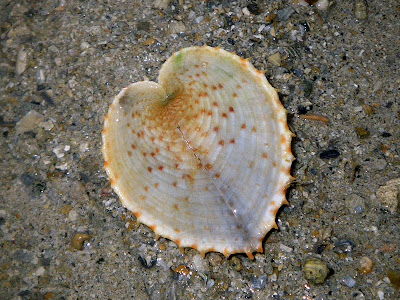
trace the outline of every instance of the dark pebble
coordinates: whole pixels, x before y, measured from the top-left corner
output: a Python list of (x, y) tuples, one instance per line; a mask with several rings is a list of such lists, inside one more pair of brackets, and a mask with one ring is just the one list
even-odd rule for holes
[(32, 185), (34, 182), (34, 178), (30, 175), (27, 173), (23, 173), (25, 174), (22, 174), (20, 178), (23, 184), (28, 187)]
[(41, 91), (45, 89), (45, 86), (42, 84), (38, 84), (37, 87), (37, 91)]
[(101, 264), (106, 260), (102, 257), (100, 258), (96, 261), (97, 264)]
[(312, 110), (312, 105), (308, 106), (299, 105), (297, 109), (298, 109), (298, 114), (302, 115), (307, 113), (308, 112)]
[(90, 176), (88, 174), (81, 172), (79, 172), (80, 179), (85, 183), (91, 182), (90, 181)]
[(258, 7), (257, 3), (253, 2), (247, 5), (247, 10), (248, 8), (249, 12), (255, 15), (259, 15), (261, 12), (260, 8)]
[(31, 292), (29, 290), (25, 290), (20, 292), (19, 291), (18, 296), (23, 297), (28, 296)]
[(232, 26), (233, 24), (234, 26), (234, 22), (232, 17), (227, 15), (225, 15), (224, 18), (224, 27), (227, 28)]
[(47, 103), (50, 105), (54, 105), (54, 100), (50, 97), (46, 91), (42, 91), (41, 93), (40, 91), (40, 95), (46, 102)]
[(310, 28), (307, 22), (308, 21), (302, 21), (301, 23), (300, 21), (300, 26), (302, 26), (305, 32), (309, 32), (310, 30)]
[(299, 69), (295, 69), (294, 68), (293, 73), (296, 77), (302, 77), (304, 74), (305, 73), (301, 70)]
[(339, 240), (335, 243), (335, 247), (334, 251), (337, 253), (347, 253), (352, 251), (355, 246), (355, 245), (352, 241), (348, 240)]
[(336, 158), (340, 156), (340, 152), (334, 149), (330, 149), (332, 150), (326, 150), (320, 153), (320, 158), (323, 159), (331, 159)]
[(312, 82), (308, 81), (309, 80), (304, 80), (302, 84), (302, 88), (304, 92), (304, 96), (307, 97), (309, 97), (311, 94), (313, 89), (313, 85)]
[(51, 258), (47, 258), (44, 257), (40, 258), (40, 262), (42, 266), (50, 266), (51, 260)]
[(390, 137), (393, 135), (387, 132), (383, 132), (381, 135), (383, 136), (381, 137), (388, 138), (386, 137)]
[(391, 108), (393, 104), (393, 102), (389, 102), (386, 104), (386, 108)]
[(316, 254), (320, 254), (326, 249), (327, 245), (323, 244), (317, 244), (319, 245), (315, 245), (314, 250), (314, 251)]
[(156, 263), (156, 258), (152, 259), (147, 263), (146, 259), (144, 258), (140, 255), (139, 254), (138, 259), (143, 267), (147, 268), (148, 269), (152, 268)]

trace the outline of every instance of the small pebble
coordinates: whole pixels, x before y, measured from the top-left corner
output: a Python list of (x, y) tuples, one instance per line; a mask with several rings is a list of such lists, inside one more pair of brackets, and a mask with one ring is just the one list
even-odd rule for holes
[(373, 263), (371, 259), (369, 257), (365, 256), (360, 259), (360, 264), (359, 271), (365, 274), (370, 274), (373, 268)]
[(242, 270), (243, 268), (243, 266), (241, 260), (237, 257), (235, 256), (234, 255), (230, 261), (231, 266), (232, 264), (233, 269), (234, 269), (238, 272)]
[(262, 276), (254, 278), (253, 277), (252, 284), (253, 289), (260, 289), (258, 290), (264, 289), (268, 280), (268, 276), (266, 275), (262, 275)]
[(268, 57), (268, 61), (275, 66), (280, 66), (281, 64), (281, 54), (278, 52), (276, 52), (276, 53)]
[(380, 300), (384, 300), (384, 292), (382, 290), (378, 290), (377, 293), (378, 296)]
[(336, 158), (340, 156), (340, 152), (334, 149), (330, 149), (332, 150), (326, 150), (321, 152), (319, 156), (320, 156), (321, 159), (332, 159)]
[(21, 134), (29, 131), (33, 131), (42, 120), (43, 116), (39, 113), (34, 110), (31, 110), (19, 121), (16, 124), (16, 132), (17, 134)]
[(319, 10), (327, 10), (327, 9), (329, 6), (329, 0), (319, 0), (315, 3), (315, 7)]
[(214, 286), (215, 282), (213, 279), (209, 279), (209, 281), (208, 279), (206, 285), (207, 289), (213, 288), (212, 287)]
[(360, 139), (365, 139), (369, 137), (370, 137), (370, 133), (369, 130), (366, 129), (361, 127), (355, 127), (355, 130)]
[(283, 252), (287, 252), (289, 253), (293, 251), (293, 248), (287, 246), (283, 244), (280, 244), (280, 250), (285, 251)]
[(173, 270), (180, 275), (182, 275), (188, 277), (193, 273), (189, 271), (185, 265), (181, 265), (179, 266)]
[(345, 276), (342, 280), (343, 284), (351, 288), (355, 286), (356, 282), (356, 280), (352, 277), (349, 275)]
[(347, 253), (352, 252), (354, 247), (355, 247), (354, 243), (350, 240), (341, 240), (343, 239), (336, 241), (334, 245), (335, 245), (335, 247), (334, 251), (337, 253)]
[(68, 215), (68, 219), (73, 222), (75, 222), (76, 221), (78, 217), (78, 213), (76, 211), (72, 210), (70, 211), (69, 211)]
[(368, 16), (368, 9), (367, 4), (365, 0), (356, 0), (354, 3), (354, 14), (357, 19), (363, 20), (367, 18)]
[(71, 244), (72, 248), (78, 250), (82, 250), (83, 248), (84, 241), (92, 239), (91, 238), (91, 236), (89, 234), (85, 233), (76, 233), (73, 238), (72, 237)]
[(326, 264), (326, 263), (319, 259), (315, 258), (310, 258), (312, 259), (308, 259), (304, 265), (303, 270), (306, 279), (311, 282), (316, 284), (320, 284), (324, 282), (326, 279), (329, 273), (329, 269)]
[(380, 202), (380, 205), (387, 209), (392, 213), (394, 213), (399, 210), (400, 206), (399, 203), (400, 199), (400, 178), (396, 178), (396, 179), (389, 180), (386, 184), (386, 185), (380, 187), (377, 192), (377, 198)]
[(400, 289), (400, 272), (388, 269), (390, 270), (387, 271), (387, 275), (391, 284), (398, 289)]
[(170, 4), (172, 0), (155, 0), (154, 2), (154, 6), (155, 8), (164, 9), (164, 10), (167, 9)]
[(197, 254), (193, 256), (192, 261), (192, 265), (193, 269), (197, 272), (201, 272), (204, 273), (208, 271), (208, 266), (206, 260), (201, 257), (201, 255)]
[(27, 52), (23, 49), (25, 48), (21, 48), (18, 52), (17, 56), (16, 67), (16, 73), (19, 75), (21, 75), (26, 69), (28, 63), (27, 60)]
[(365, 201), (363, 198), (356, 194), (349, 194), (345, 199), (345, 204), (348, 209), (351, 213), (362, 213), (365, 209)]

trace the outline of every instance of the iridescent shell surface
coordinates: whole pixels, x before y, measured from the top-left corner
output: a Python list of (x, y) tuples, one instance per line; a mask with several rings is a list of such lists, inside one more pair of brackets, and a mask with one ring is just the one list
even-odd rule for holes
[(280, 206), (286, 202), (285, 191), (291, 180), (290, 169), (293, 158), (290, 147), (292, 135), (287, 125), (286, 112), (279, 100), (276, 91), (268, 82), (263, 73), (254, 68), (248, 61), (221, 49), (205, 46), (185, 48), (171, 56), (161, 68), (157, 83), (146, 81), (134, 83), (123, 89), (114, 100), (105, 119), (103, 134), (103, 152), (106, 170), (113, 188), (120, 198), (124, 206), (134, 213), (138, 220), (151, 228), (157, 234), (174, 241), (181, 247), (191, 247), (203, 253), (214, 251), (220, 252), (227, 256), (234, 253), (245, 253), (251, 258), (253, 252), (263, 252), (262, 241), (268, 231), (276, 226), (275, 217)]

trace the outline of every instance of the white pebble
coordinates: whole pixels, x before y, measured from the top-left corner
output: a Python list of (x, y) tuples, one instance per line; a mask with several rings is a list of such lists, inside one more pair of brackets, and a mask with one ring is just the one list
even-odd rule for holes
[(40, 122), (43, 118), (43, 116), (34, 110), (30, 110), (16, 125), (16, 133), (19, 134), (30, 131), (36, 128), (36, 127)]
[(280, 248), (282, 251), (289, 252), (289, 253), (293, 251), (293, 249), (283, 244), (280, 244)]
[(242, 10), (243, 14), (247, 16), (250, 16), (250, 13), (248, 9), (246, 8), (248, 7), (244, 7)]
[(27, 64), (27, 52), (23, 49), (25, 48), (21, 48), (18, 52), (17, 57), (16, 68), (16, 72), (19, 76), (20, 75), (26, 70)]
[(53, 149), (53, 153), (55, 153), (57, 157), (57, 158), (61, 158), (65, 156), (63, 155), (65, 155), (63, 151), (64, 147), (61, 145), (57, 146), (57, 147)]
[(76, 211), (72, 210), (71, 210), (68, 215), (69, 220), (73, 222), (77, 220), (78, 214)]
[(45, 268), (42, 266), (38, 268), (34, 273), (35, 276), (43, 276), (45, 272)]
[(315, 5), (317, 9), (322, 10), (326, 10), (329, 6), (329, 1), (327, 0), (319, 0)]
[(83, 50), (88, 49), (90, 46), (90, 44), (84, 41), (85, 42), (83, 42), (80, 44), (80, 48)]
[(88, 151), (89, 149), (88, 145), (90, 144), (87, 142), (83, 142), (85, 143), (81, 143), (79, 147), (80, 152), (83, 153)]
[(377, 293), (380, 300), (384, 300), (384, 292), (381, 290), (380, 289)]

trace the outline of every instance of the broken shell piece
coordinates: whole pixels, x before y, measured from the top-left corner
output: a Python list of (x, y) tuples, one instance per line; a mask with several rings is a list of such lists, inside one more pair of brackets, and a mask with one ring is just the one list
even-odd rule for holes
[(134, 83), (121, 91), (111, 105), (105, 120), (103, 135), (103, 152), (106, 170), (112, 186), (125, 206), (134, 213), (140, 222), (147, 225), (157, 234), (172, 240), (180, 247), (190, 247), (198, 250), (202, 254), (212, 251), (222, 252), (227, 257), (234, 253), (245, 253), (252, 258), (255, 251), (263, 252), (262, 242), (267, 232), (276, 227), (275, 216), (281, 205), (287, 203), (284, 193), (291, 180), (290, 169), (293, 158), (290, 147), (292, 135), (287, 125), (286, 112), (279, 100), (276, 91), (268, 82), (263, 73), (254, 68), (248, 61), (221, 49), (205, 46), (185, 48), (176, 53), (162, 66), (157, 83), (147, 81)]

